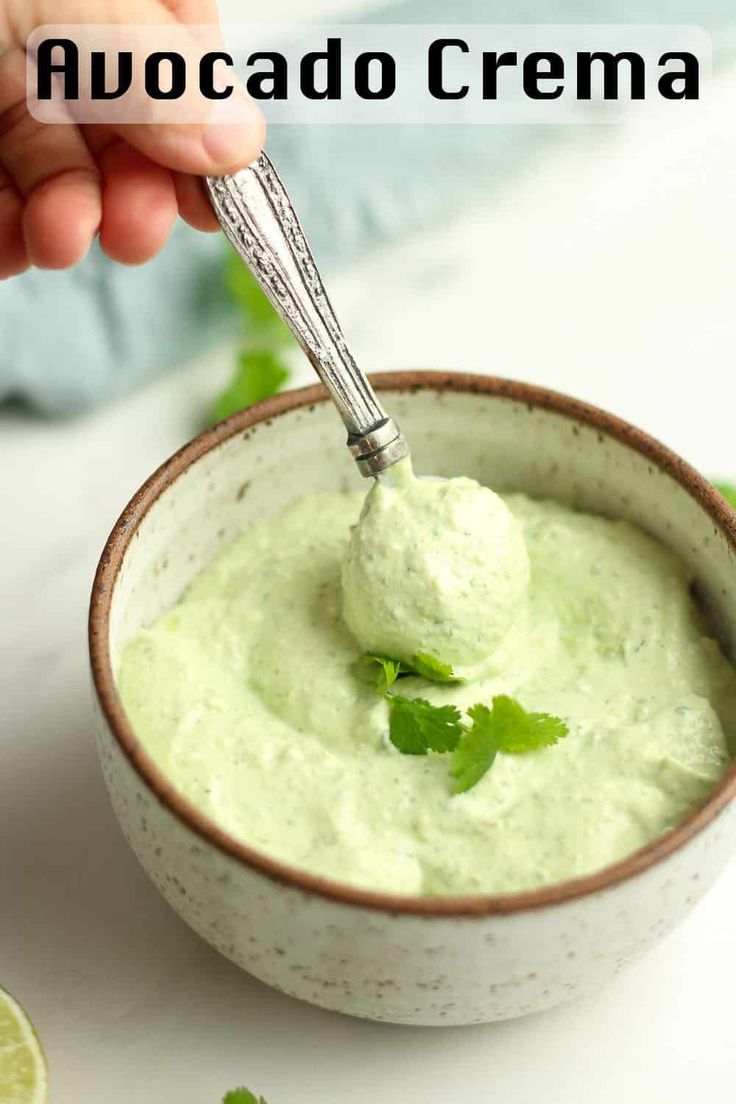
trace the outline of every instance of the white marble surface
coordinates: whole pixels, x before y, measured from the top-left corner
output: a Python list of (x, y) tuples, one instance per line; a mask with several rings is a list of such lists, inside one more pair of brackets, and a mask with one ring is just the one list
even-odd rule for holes
[[(94, 566), (106, 534), (124, 502), (150, 470), (195, 431), (208, 401), (228, 371), (227, 349), (206, 361), (188, 366), (117, 406), (74, 424), (44, 425), (8, 411), (0, 416), (0, 977), (31, 1010), (49, 1054), (54, 1104), (218, 1103), (224, 1090), (245, 1081), (274, 1104), (426, 1104), (430, 1101), (579, 1104), (688, 1104), (732, 1101), (736, 1072), (732, 998), (736, 969), (736, 865), (674, 936), (597, 998), (524, 1021), (473, 1029), (425, 1030), (377, 1026), (323, 1013), (269, 991), (209, 950), (174, 916), (142, 874), (114, 822), (97, 768), (89, 713), (85, 645), (86, 602)], [(596, 401), (654, 431), (705, 471), (736, 475), (736, 444), (733, 439), (736, 258), (736, 78), (722, 81), (707, 119), (664, 135), (650, 124), (555, 153), (532, 173), (445, 227), (384, 251), (334, 280), (334, 296), (361, 358), (369, 364), (469, 367), (536, 380)]]

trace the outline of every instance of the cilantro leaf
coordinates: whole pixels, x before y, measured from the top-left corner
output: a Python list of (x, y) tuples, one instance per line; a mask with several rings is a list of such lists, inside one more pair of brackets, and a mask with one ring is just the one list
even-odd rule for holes
[(213, 417), (217, 422), (236, 412), (277, 393), (288, 379), (289, 375), (288, 368), (275, 353), (264, 349), (242, 351), (239, 356), (236, 373), (230, 384), (216, 399), (213, 409)]
[(366, 666), (378, 668), (374, 671), (376, 689), (383, 693), (391, 689), (398, 678), (411, 673), (411, 668), (399, 660), (395, 660), (379, 654), (366, 653), (360, 657), (359, 663)]
[(377, 673), (376, 686), (380, 691), (389, 691), (397, 679), (411, 675), (417, 675), (431, 681), (447, 683), (461, 683), (465, 680), (455, 675), (452, 667), (426, 653), (418, 652), (410, 663), (379, 654), (366, 653), (360, 657), (360, 663), (376, 664), (382, 669)]
[(465, 680), (455, 675), (452, 666), (443, 662), (425, 652), (417, 652), (413, 658), (412, 665), (415, 672), (423, 678), (433, 681), (448, 683), (461, 683)]
[(466, 731), (454, 752), (450, 772), (453, 779), (453, 793), (465, 792), (475, 786), (491, 767), (499, 751), (493, 735), (493, 729), (490, 720), (492, 714), (488, 707), (476, 704), (467, 711), (473, 722), (472, 727)]
[(390, 711), (389, 722), (389, 732), (391, 741), (398, 750), (408, 755), (427, 755), (430, 751), (441, 753), (451, 751), (456, 747), (463, 731), (460, 711), (453, 705), (435, 706), (422, 699), (410, 699), (391, 694), (388, 698)]
[(295, 345), (294, 338), (256, 279), (233, 250), (229, 250), (225, 272), (225, 285), (239, 314), (242, 339), (233, 379), (215, 401), (212, 412), (213, 420), (220, 420), (265, 398), (277, 393), (288, 379), (289, 369), (281, 351)]
[(568, 734), (568, 728), (561, 719), (545, 713), (529, 713), (515, 700), (505, 695), (500, 695), (493, 698), (493, 706), (490, 712), (498, 750), (508, 754), (522, 754), (553, 745)]
[(715, 482), (713, 484), (716, 488), (733, 508), (736, 509), (736, 485), (734, 484), (722, 482)]
[(570, 731), (561, 719), (544, 713), (529, 713), (515, 700), (505, 695), (500, 695), (493, 698), (492, 708), (477, 703), (467, 711), (474, 724), (466, 731), (454, 752), (451, 773), (454, 781), (453, 792), (460, 793), (469, 790), (481, 779), (492, 765), (499, 751), (508, 754), (523, 754), (555, 744)]
[(268, 1104), (263, 1097), (257, 1097), (245, 1087), (241, 1087), (227, 1093), (223, 1099), (223, 1104)]

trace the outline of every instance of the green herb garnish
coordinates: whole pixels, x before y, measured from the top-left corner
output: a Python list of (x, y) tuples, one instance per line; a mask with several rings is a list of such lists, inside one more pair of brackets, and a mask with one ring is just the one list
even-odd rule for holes
[(455, 675), (452, 667), (426, 653), (420, 652), (413, 657), (411, 664), (379, 654), (366, 653), (360, 657), (360, 663), (368, 666), (375, 665), (379, 668), (376, 673), (375, 680), (376, 688), (381, 692), (387, 692), (399, 678), (415, 675), (431, 681), (446, 683), (463, 683), (464, 679)]
[(463, 724), (461, 711), (454, 705), (435, 705), (421, 698), (411, 699), (392, 692), (397, 680), (412, 675), (445, 684), (465, 681), (455, 675), (451, 666), (421, 651), (414, 656), (411, 664), (379, 654), (364, 654), (359, 661), (362, 666), (374, 669), (374, 686), (385, 697), (389, 706), (389, 735), (392, 743), (402, 754), (415, 755), (453, 753), (451, 772), (454, 793), (464, 792), (475, 786), (491, 767), (498, 753), (523, 754), (552, 745), (568, 734), (568, 728), (559, 718), (543, 713), (529, 713), (515, 700), (505, 695), (494, 696), (491, 708), (479, 702), (466, 710), (472, 725)]
[(447, 664), (424, 652), (418, 652), (414, 657), (412, 663), (414, 671), (419, 675), (429, 680), (445, 683), (461, 683), (466, 680), (455, 675), (452, 666)]
[(257, 402), (276, 394), (289, 378), (289, 371), (274, 353), (254, 350), (240, 352), (236, 372), (230, 384), (216, 399), (213, 408), (214, 420), (219, 421)]
[(472, 728), (466, 729), (462, 740), (454, 751), (450, 773), (453, 779), (453, 793), (465, 792), (477, 784), (494, 763), (499, 748), (493, 739), (491, 727), (485, 719), (491, 717), (491, 711), (484, 705), (475, 705), (467, 711), (473, 722)]
[(509, 754), (523, 754), (553, 745), (568, 734), (568, 728), (560, 718), (544, 713), (529, 713), (515, 700), (505, 695), (495, 696), (491, 708), (478, 703), (467, 711), (473, 723), (472, 727), (464, 730), (464, 734), (454, 751), (451, 772), (454, 781), (453, 792), (458, 793), (468, 791), (483, 777), (493, 764), (498, 752)]
[(435, 706), (423, 699), (410, 699), (397, 695), (387, 695), (389, 703), (389, 735), (394, 746), (405, 755), (425, 755), (430, 752), (445, 753), (456, 748), (463, 732), (460, 711), (453, 705)]
[(223, 1099), (223, 1104), (268, 1104), (263, 1097), (257, 1097), (245, 1087), (241, 1087), (227, 1093)]
[(216, 399), (212, 410), (213, 420), (217, 421), (279, 392), (288, 379), (290, 374), (284, 351), (294, 344), (294, 339), (256, 280), (235, 253), (230, 250), (225, 271), (226, 287), (238, 310), (240, 318), (241, 342), (234, 378)]
[(400, 660), (396, 660), (377, 654), (366, 653), (360, 657), (359, 663), (364, 667), (373, 669), (375, 688), (382, 693), (386, 693), (394, 684), (398, 678), (412, 673), (412, 669)]

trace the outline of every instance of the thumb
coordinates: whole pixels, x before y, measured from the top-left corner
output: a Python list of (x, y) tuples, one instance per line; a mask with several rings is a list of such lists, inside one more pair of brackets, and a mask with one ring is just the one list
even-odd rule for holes
[(232, 98), (217, 102), (207, 122), (200, 124), (169, 122), (159, 123), (111, 124), (112, 129), (151, 160), (173, 170), (187, 174), (206, 175), (220, 175), (252, 163), (259, 155), (265, 139), (265, 122), (256, 105), (243, 94), (234, 91)]
[[(230, 98), (211, 101), (200, 94), (195, 76), (203, 53), (223, 48), (212, 0), (66, 0), (65, 19), (70, 23), (99, 25), (90, 29), (90, 42), (101, 31), (100, 24), (115, 24), (116, 30), (105, 36), (105, 52), (110, 54), (112, 70), (119, 50), (132, 50), (136, 62), (153, 51), (174, 51), (184, 56), (189, 86), (181, 100), (152, 100), (137, 89), (135, 121), (98, 118), (151, 160), (177, 172), (202, 175), (217, 175), (253, 162), (260, 153), (265, 136), (265, 124), (261, 112), (236, 80)], [(10, 38), (23, 47), (30, 32), (44, 24), (59, 23), (58, 0), (8, 0)], [(83, 58), (85, 30), (79, 26), (74, 36)]]

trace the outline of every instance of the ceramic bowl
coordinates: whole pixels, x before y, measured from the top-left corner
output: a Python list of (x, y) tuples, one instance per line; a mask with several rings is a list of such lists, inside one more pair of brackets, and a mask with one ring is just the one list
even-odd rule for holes
[[(274, 513), (303, 492), (364, 487), (347, 452), (337, 415), (320, 387), (314, 387), (270, 399), (205, 432), (165, 463), (133, 498), (113, 530), (100, 562), (91, 600), (90, 643), (102, 769), (117, 817), (137, 857), (170, 904), (203, 938), (244, 969), (290, 995), (348, 1014), (406, 1024), (465, 1024), (521, 1016), (593, 990), (666, 935), (704, 894), (732, 853), (736, 837), (736, 767), (681, 825), (616, 865), (577, 880), (513, 895), (430, 898), (396, 896), (344, 886), (277, 862), (229, 836), (175, 790), (138, 741), (116, 692), (115, 674), (124, 644), (174, 603), (198, 572), (245, 527)], [(498, 379), (443, 373), (411, 372), (380, 375), (374, 382), (411, 441), (417, 470), (448, 476), (463, 473), (499, 489), (520, 489), (602, 514), (632, 520), (672, 548), (689, 564), (724, 647), (733, 655), (736, 649), (736, 517), (716, 491), (683, 461), (646, 435), (598, 409), (543, 389)]]

